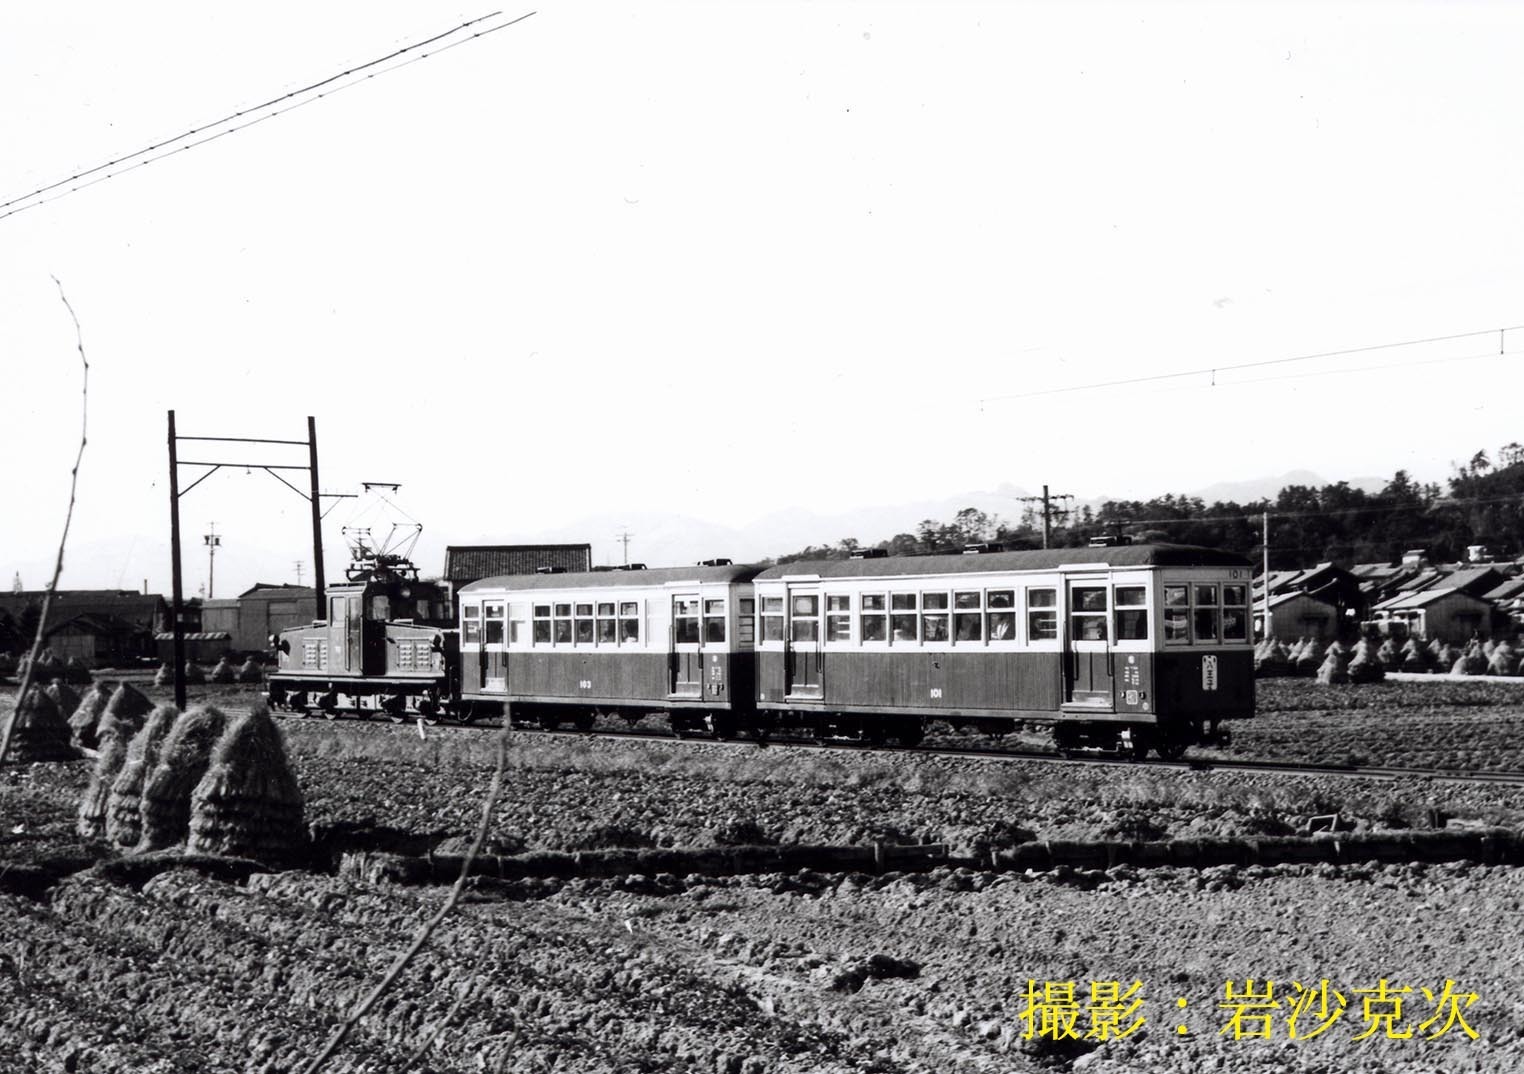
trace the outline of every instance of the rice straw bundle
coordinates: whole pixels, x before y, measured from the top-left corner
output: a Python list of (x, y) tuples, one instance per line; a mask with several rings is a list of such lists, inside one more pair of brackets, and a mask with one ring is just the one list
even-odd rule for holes
[(64, 715), (65, 723), (67, 727), (68, 714), (72, 714), (80, 704), (80, 694), (61, 678), (56, 677), (43, 689), (54, 701), (60, 713)]
[(288, 857), (305, 842), (302, 795), (288, 761), (280, 731), (267, 708), (261, 705), (234, 719), (214, 749), (210, 766), (192, 793), (188, 847), (194, 851), (267, 860)]
[(162, 663), (155, 675), (154, 681), (154, 685), (162, 687), (172, 685), (174, 680), (173, 673), (167, 663)]
[(97, 742), (96, 727), (116, 685), (108, 680), (102, 680), (84, 693), (68, 720), (71, 733), (71, 741), (74, 745), (92, 749), (96, 748)]
[(25, 697), (18, 703), (13, 719), (12, 739), (6, 760), (19, 763), (66, 760), (75, 758), (77, 754), (70, 744), (68, 724), (54, 698), (46, 691), (35, 686), (29, 688)]
[(215, 666), (210, 677), (211, 682), (217, 684), (230, 684), (236, 682), (236, 670), (225, 653)]
[(1349, 683), (1350, 679), (1348, 668), (1348, 658), (1339, 646), (1333, 644), (1327, 651), (1324, 662), (1319, 669), (1317, 675), (1317, 683), (1324, 685), (1332, 685)]
[(165, 703), (154, 709), (143, 726), (130, 740), (124, 761), (111, 785), (106, 816), (107, 838), (119, 847), (135, 847), (141, 836), (141, 794), (148, 774), (156, 767), (162, 744), (181, 713), (173, 704)]
[(94, 772), (81, 802), (77, 825), (78, 834), (91, 839), (100, 839), (106, 836), (107, 821), (113, 785), (126, 759), (129, 743), (141, 729), (153, 705), (143, 694), (125, 682), (112, 692), (96, 727), (92, 729), (92, 739), (98, 743), (99, 754)]
[(225, 714), (214, 706), (204, 705), (190, 710), (177, 720), (162, 744), (156, 765), (143, 784), (140, 815), (142, 830), (137, 847), (139, 851), (159, 850), (184, 842), (189, 832), (191, 794), (209, 767), (213, 750), (229, 723)]
[(200, 666), (193, 661), (187, 661), (184, 670), (184, 679), (187, 684), (204, 684), (206, 680), (205, 672)]
[(239, 669), (237, 675), (238, 681), (242, 683), (258, 683), (263, 681), (264, 677), (263, 669), (253, 656), (249, 656)]
[(139, 690), (127, 683), (122, 683), (112, 692), (95, 730), (97, 740), (103, 742), (109, 737), (118, 737), (125, 743), (129, 742), (144, 725), (154, 706), (153, 702)]
[(1356, 645), (1354, 656), (1347, 666), (1349, 681), (1356, 683), (1370, 683), (1384, 681), (1386, 668), (1379, 658), (1376, 649), (1368, 639), (1362, 638)]

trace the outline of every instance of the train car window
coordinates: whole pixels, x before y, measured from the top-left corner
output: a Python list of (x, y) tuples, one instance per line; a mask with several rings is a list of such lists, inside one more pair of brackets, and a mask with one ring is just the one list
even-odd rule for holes
[(738, 623), (738, 643), (743, 646), (753, 646), (755, 638), (755, 623), (756, 603), (754, 598), (741, 598), (739, 602)]
[(1196, 641), (1207, 642), (1215, 642), (1218, 637), (1218, 626), (1219, 610), (1215, 608), (1206, 608), (1198, 607), (1194, 609), (1193, 622), (1193, 636)]
[(795, 642), (812, 642), (820, 639), (820, 625), (819, 621), (820, 603), (819, 596), (815, 594), (794, 594), (791, 600), (791, 639)]
[(1070, 590), (1071, 602), (1071, 636), (1073, 640), (1104, 641), (1107, 637), (1107, 589), (1103, 586), (1075, 586)]
[(473, 605), (467, 604), (462, 608), (463, 624), (462, 642), (468, 644), (478, 644), (481, 639), (481, 610), (479, 605)]
[(1164, 639), (1167, 644), (1188, 644), (1190, 640), (1189, 615), (1189, 588), (1184, 585), (1167, 585), (1163, 587), (1164, 623)]
[(1116, 586), (1113, 592), (1115, 609), (1115, 636), (1117, 640), (1148, 640), (1148, 616), (1146, 608), (1146, 586)]
[(554, 607), (553, 630), (554, 644), (570, 644), (573, 638), (570, 603), (556, 603)]
[(571, 605), (568, 603), (559, 603), (555, 605), (555, 617), (571, 617)]
[(949, 617), (946, 613), (922, 614), (922, 640), (928, 642), (949, 640)]
[(704, 600), (703, 606), (704, 616), (703, 626), (704, 630), (704, 639), (706, 643), (724, 643), (726, 639), (725, 608), (725, 600), (717, 599)]
[(896, 611), (907, 610), (913, 611), (917, 609), (916, 596), (914, 593), (899, 593), (891, 595), (891, 608)]
[(985, 595), (985, 605), (987, 612), (985, 620), (986, 634), (989, 641), (1016, 641), (1015, 612), (1007, 609), (1015, 609), (1014, 590), (988, 590)]
[(579, 603), (575, 605), (575, 615), (578, 617), (591, 617), (593, 614), (593, 604), (589, 603)]
[(922, 610), (946, 610), (949, 606), (948, 594), (944, 592), (938, 593), (922, 593)]
[(885, 596), (880, 593), (860, 596), (860, 613), (859, 620), (860, 640), (864, 642), (881, 642), (887, 639), (885, 608)]
[(961, 611), (954, 614), (954, 632), (955, 640), (959, 642), (976, 642), (982, 640), (983, 628), (983, 620), (979, 611)]
[(593, 619), (576, 619), (575, 624), (575, 635), (577, 643), (593, 643), (595, 634), (595, 625)]
[(1057, 593), (1055, 588), (1029, 588), (1026, 592), (1028, 611), (1028, 640), (1033, 641), (1055, 640), (1058, 636), (1057, 619)]
[(627, 643), (638, 644), (640, 636), (640, 614), (638, 602), (622, 602), (620, 606), (619, 633), (619, 640), (621, 644)]
[(674, 641), (679, 644), (698, 644), (700, 640), (699, 627), (699, 603), (697, 599), (675, 598), (674, 603)]
[(505, 629), (504, 604), (500, 602), (490, 602), (483, 605), (483, 639), (486, 644), (503, 644), (505, 636)]
[(826, 595), (826, 640), (834, 642), (849, 642), (851, 637), (850, 595), (842, 594)]
[(1215, 584), (1209, 585), (1198, 584), (1194, 588), (1194, 602), (1197, 606), (1212, 607), (1218, 605), (1218, 588)]
[[(918, 616), (914, 614), (892, 614), (890, 621), (891, 636), (893, 642), (915, 643), (918, 639)], [(914, 613), (918, 606), (916, 593), (897, 593), (890, 596), (891, 611)]]
[(785, 638), (783, 612), (784, 608), (784, 602), (782, 597), (762, 597), (762, 635), (764, 641), (781, 641)]
[(533, 605), (533, 630), (532, 639), (534, 644), (550, 644), (552, 635), (551, 630), (551, 605)]
[(1013, 590), (990, 590), (987, 594), (987, 607), (991, 609), (1010, 609), (1015, 607)]
[(979, 609), (981, 605), (981, 593), (977, 591), (971, 592), (957, 592), (954, 596), (954, 606), (958, 609)]
[(1223, 641), (1248, 641), (1248, 587), (1240, 584), (1224, 584), (1222, 588), (1222, 610), (1221, 617), (1222, 637)]

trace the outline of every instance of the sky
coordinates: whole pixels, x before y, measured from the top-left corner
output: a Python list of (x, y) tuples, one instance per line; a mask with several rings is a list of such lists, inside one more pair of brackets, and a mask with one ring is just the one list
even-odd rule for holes
[[(169, 158), (0, 220), (0, 369), (6, 389), (0, 571), (40, 588), (52, 569), (78, 437), (81, 367), (55, 275), (79, 318), (90, 365), (89, 432), (62, 585), (169, 588), (166, 411), (176, 409), (181, 434), (300, 439), (316, 417), (324, 490), (354, 493), (362, 481), (400, 482), (397, 514), (335, 500), (324, 530), (330, 578), (344, 558), (343, 526), (420, 520), (419, 562), (437, 571), (445, 544), (581, 536), (600, 561), (619, 560), (618, 525), (632, 529), (631, 559), (689, 550), (641, 540), (661, 527), (731, 534), (747, 555), (792, 551), (799, 533), (779, 520), (825, 517), (818, 541), (890, 534), (837, 532), (858, 513), (1000, 489), (1143, 497), (1302, 469), (1332, 480), (1396, 471), (1443, 482), (1452, 461), (1518, 439), (1521, 390), (1524, 323), (1520, 4), (545, 3), (479, 23), (533, 17)], [(0, 202), (327, 77), (494, 10), (443, 3), (57, 3), (0, 9)], [(222, 534), (216, 595), (312, 570), (307, 503), (262, 471), (221, 470), (182, 498), (187, 594), (204, 584), (208, 525)], [(182, 444), (182, 457), (300, 464), (301, 447)], [(1228, 366), (1468, 333), (1468, 338), (1233, 371)], [(1219, 373), (1041, 396), (1030, 393), (1214, 367)]]

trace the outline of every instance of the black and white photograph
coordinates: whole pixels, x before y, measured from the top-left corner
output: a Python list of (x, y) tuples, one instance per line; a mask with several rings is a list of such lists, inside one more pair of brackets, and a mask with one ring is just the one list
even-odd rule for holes
[(0, 9), (0, 830), (0, 1074), (1196, 1074), (1509, 1074), (1524, 1068), (1524, 226), (1524, 5), (1496, 2), (605, 0), (524, 5), (59, 0)]

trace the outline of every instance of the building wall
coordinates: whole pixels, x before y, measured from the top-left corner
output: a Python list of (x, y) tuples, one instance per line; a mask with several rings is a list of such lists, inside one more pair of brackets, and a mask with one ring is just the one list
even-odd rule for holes
[(1337, 636), (1338, 626), (1337, 610), (1332, 604), (1303, 595), (1271, 607), (1271, 634), (1283, 640), (1298, 639), (1302, 637), (1315, 637), (1326, 642)]

